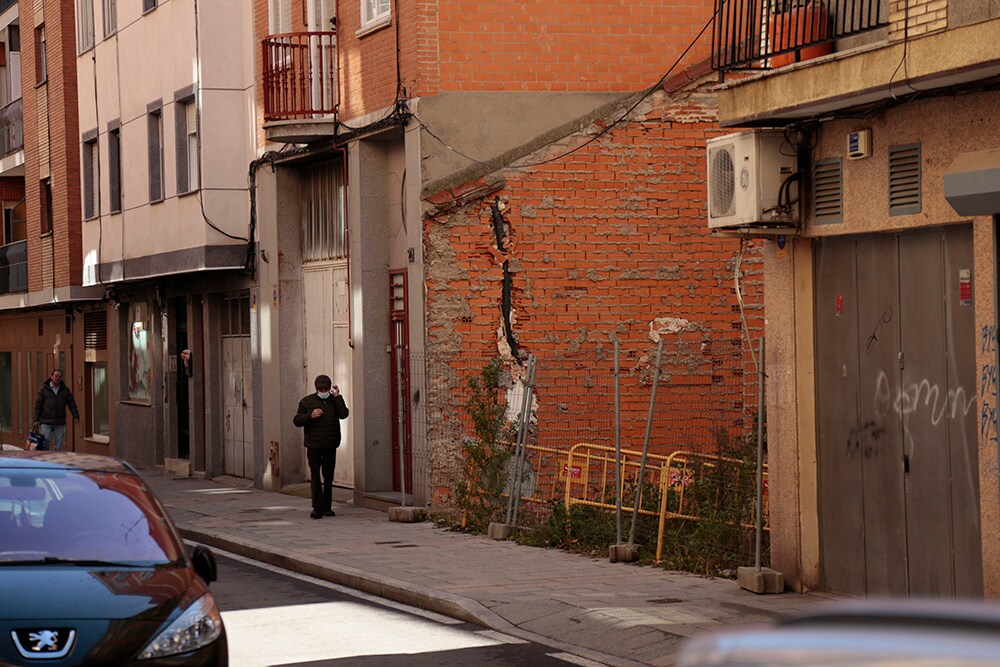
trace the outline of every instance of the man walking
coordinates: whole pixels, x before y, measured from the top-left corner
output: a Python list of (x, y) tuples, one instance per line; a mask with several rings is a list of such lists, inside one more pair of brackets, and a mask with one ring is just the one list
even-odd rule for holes
[(66, 431), (66, 408), (72, 413), (74, 424), (78, 424), (80, 417), (75, 400), (68, 386), (61, 382), (63, 373), (61, 369), (55, 369), (48, 380), (44, 382), (38, 391), (35, 403), (35, 419), (32, 430), (39, 430), (45, 439), (47, 448), (51, 442), (55, 451), (61, 451)]
[(349, 417), (349, 411), (344, 399), (328, 375), (318, 375), (313, 383), (317, 393), (310, 394), (301, 399), (293, 423), (298, 427), (304, 428), (304, 444), (307, 450), (307, 458), (311, 476), (312, 519), (319, 519), (325, 516), (335, 516), (332, 506), (332, 486), (336, 460), (336, 451), (341, 441), (341, 430), (339, 420)]

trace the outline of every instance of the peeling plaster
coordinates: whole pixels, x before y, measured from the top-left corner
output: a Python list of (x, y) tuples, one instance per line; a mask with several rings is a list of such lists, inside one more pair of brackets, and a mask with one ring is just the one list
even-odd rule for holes
[(678, 333), (684, 331), (692, 331), (697, 330), (697, 326), (687, 320), (682, 318), (666, 317), (656, 318), (650, 322), (650, 339), (654, 342), (659, 342), (661, 335), (672, 333)]

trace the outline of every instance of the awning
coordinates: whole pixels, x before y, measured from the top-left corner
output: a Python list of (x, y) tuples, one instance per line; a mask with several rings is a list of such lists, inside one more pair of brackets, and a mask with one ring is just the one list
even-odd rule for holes
[(964, 216), (993, 215), (1000, 214), (1000, 149), (984, 151), (961, 153), (954, 160), (944, 175), (943, 188), (945, 198), (958, 214)]

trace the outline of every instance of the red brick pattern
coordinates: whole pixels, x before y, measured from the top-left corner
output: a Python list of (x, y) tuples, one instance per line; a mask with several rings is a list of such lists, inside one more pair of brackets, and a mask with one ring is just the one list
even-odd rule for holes
[[(80, 140), (77, 83), (74, 3), (57, 0), (44, 0), (43, 7), (47, 48), (47, 83), (35, 88), (35, 32), (30, 11), (22, 11), (22, 63), (26, 206), (28, 237), (29, 291), (40, 291), (43, 287), (77, 285), (82, 282), (82, 234), (80, 164)], [(53, 231), (51, 242), (41, 239), (43, 209), (40, 189), (41, 165), (44, 161), (48, 165), (53, 197), (52, 205)]]
[[(734, 265), (740, 242), (709, 237), (706, 219), (704, 169), (705, 140), (718, 134), (711, 97), (684, 96), (656, 104), (642, 122), (625, 122), (574, 153), (538, 167), (504, 170), (502, 179), (490, 178), (426, 198), (435, 212), (425, 219), (425, 259), (427, 266), (427, 345), (429, 365), (463, 355), (496, 356), (501, 324), (501, 263), (508, 259), (513, 277), (514, 332), (519, 344), (551, 367), (590, 357), (599, 346), (608, 354), (615, 335), (630, 349), (641, 349), (649, 358), (624, 361), (648, 372), (655, 345), (650, 339), (650, 322), (657, 317), (684, 318), (692, 329), (668, 338), (673, 346), (686, 342), (693, 358), (680, 363), (667, 361), (662, 366), (684, 390), (664, 397), (661, 409), (668, 413), (700, 399), (709, 414), (673, 434), (687, 445), (709, 449), (712, 423), (743, 430), (755, 399), (756, 382), (741, 337), (741, 321), (733, 284)], [(749, 327), (756, 339), (763, 331), (763, 277), (759, 249), (749, 247), (744, 253), (742, 286)], [(554, 406), (589, 404), (581, 386), (553, 384), (539, 406), (539, 423), (558, 419)], [(505, 205), (506, 254), (496, 249), (489, 204), (497, 198)], [(622, 397), (628, 411), (645, 415), (649, 383)], [(531, 161), (559, 155), (589, 139), (586, 132), (547, 148)], [(461, 196), (482, 189), (488, 181), (503, 184), (495, 191), (466, 203)], [(626, 427), (627, 441), (642, 443), (642, 419)], [(730, 386), (726, 402), (709, 404), (720, 383)], [(606, 394), (593, 406), (607, 422), (610, 409)], [(571, 442), (546, 442), (549, 446), (566, 447)], [(731, 373), (718, 373), (723, 364)]]

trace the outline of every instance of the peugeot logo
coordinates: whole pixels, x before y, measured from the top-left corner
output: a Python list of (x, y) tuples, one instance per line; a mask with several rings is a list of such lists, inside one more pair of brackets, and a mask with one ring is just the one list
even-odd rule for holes
[(76, 637), (76, 630), (65, 628), (53, 628), (33, 629), (19, 629), (11, 632), (12, 638), (21, 656), (28, 659), (56, 659), (65, 657), (72, 650)]

